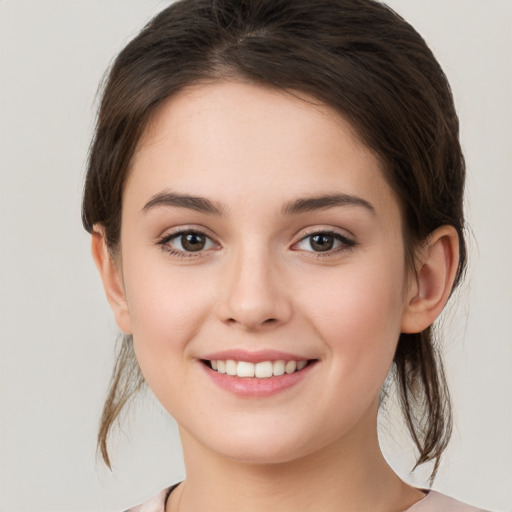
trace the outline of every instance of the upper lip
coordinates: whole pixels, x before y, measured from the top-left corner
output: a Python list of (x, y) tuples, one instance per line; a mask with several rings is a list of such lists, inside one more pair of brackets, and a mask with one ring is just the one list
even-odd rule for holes
[(230, 349), (208, 354), (200, 358), (206, 360), (230, 360), (250, 362), (255, 363), (267, 361), (275, 361), (279, 360), (290, 361), (294, 361), (309, 360), (310, 358), (291, 353), (274, 350), (249, 351), (242, 349)]

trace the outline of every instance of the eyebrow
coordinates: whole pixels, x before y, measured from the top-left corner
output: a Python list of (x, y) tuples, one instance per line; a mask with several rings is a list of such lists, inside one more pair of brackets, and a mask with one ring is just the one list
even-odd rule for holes
[[(287, 202), (282, 208), (281, 213), (286, 216), (295, 215), (312, 211), (326, 209), (339, 206), (362, 207), (369, 211), (370, 213), (375, 214), (375, 209), (371, 203), (357, 196), (346, 194), (325, 194), (317, 196), (300, 198)], [(203, 197), (173, 192), (161, 192), (153, 196), (144, 206), (142, 210), (144, 212), (148, 211), (156, 207), (178, 207), (185, 208), (208, 214), (220, 216), (224, 216), (226, 212), (225, 208), (220, 204)]]
[(301, 198), (291, 201), (285, 204), (282, 209), (282, 215), (293, 215), (307, 212), (317, 210), (327, 209), (333, 207), (342, 206), (363, 207), (373, 214), (376, 214), (375, 209), (371, 203), (357, 196), (346, 194), (323, 194), (325, 195)]
[(203, 213), (216, 215), (220, 216), (224, 216), (224, 208), (219, 204), (205, 198), (191, 195), (171, 192), (161, 192), (153, 196), (144, 206), (142, 210), (144, 212), (159, 206), (175, 207), (188, 208)]

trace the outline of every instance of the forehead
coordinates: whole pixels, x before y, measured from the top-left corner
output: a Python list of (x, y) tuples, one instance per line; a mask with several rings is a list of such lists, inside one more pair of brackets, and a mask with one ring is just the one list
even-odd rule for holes
[[(339, 143), (341, 135), (352, 146), (368, 151), (349, 122), (334, 110), (318, 100), (300, 91), (289, 91), (246, 82), (216, 81), (211, 83), (191, 85), (185, 88), (164, 102), (152, 117), (136, 148), (135, 161), (141, 151), (147, 151), (151, 145), (154, 149), (160, 144), (165, 145), (174, 142), (180, 145), (200, 139), (203, 145), (211, 143), (218, 146), (223, 136), (230, 135), (231, 151), (247, 151), (249, 147), (255, 149), (263, 144), (275, 151), (280, 149), (284, 151), (293, 146), (302, 139), (306, 139), (308, 143), (303, 146), (304, 150), (312, 149), (316, 145), (318, 149), (326, 150), (330, 142)], [(232, 130), (233, 126), (238, 126), (238, 138)]]
[(334, 191), (347, 194), (363, 194), (378, 207), (388, 207), (397, 200), (385, 179), (379, 159), (360, 139), (349, 122), (331, 108), (301, 93), (284, 91), (252, 84), (236, 82), (217, 82), (188, 87), (162, 104), (154, 116), (140, 140), (134, 156), (126, 188), (128, 196), (135, 190), (141, 201), (168, 188), (212, 198), (221, 202), (248, 207), (252, 199), (257, 198), (269, 206), (287, 201), (295, 196), (310, 193), (325, 194)]

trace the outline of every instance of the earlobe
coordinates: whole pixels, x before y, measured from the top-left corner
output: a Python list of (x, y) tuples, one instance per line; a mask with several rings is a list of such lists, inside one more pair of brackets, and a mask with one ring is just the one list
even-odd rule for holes
[(126, 298), (120, 264), (116, 261), (110, 252), (105, 238), (104, 229), (101, 225), (94, 225), (91, 243), (91, 250), (93, 258), (101, 278), (108, 301), (114, 314), (115, 319), (118, 326), (125, 334), (131, 334), (132, 330), (128, 306)]
[(402, 333), (414, 333), (421, 332), (432, 324), (442, 311), (450, 295), (457, 270), (459, 258), (459, 245), (457, 232), (453, 226), (442, 226), (434, 231), (428, 238), (419, 258), (416, 279), (409, 289), (409, 294), (402, 319)]

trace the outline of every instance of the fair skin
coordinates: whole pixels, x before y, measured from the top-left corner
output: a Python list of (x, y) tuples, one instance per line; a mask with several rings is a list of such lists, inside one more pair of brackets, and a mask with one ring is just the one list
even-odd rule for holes
[[(380, 390), (391, 364), (400, 332), (418, 332), (434, 322), (448, 298), (456, 269), (458, 249), (456, 231), (447, 225), (439, 228), (417, 252), (416, 270), (405, 265), (401, 209), (375, 155), (355, 135), (349, 123), (323, 104), (281, 91), (240, 82), (220, 82), (188, 88), (162, 105), (137, 147), (124, 192), (120, 251), (111, 259), (99, 225), (93, 236), (93, 254), (120, 329), (133, 335), (138, 363), (150, 388), (179, 425), (187, 473), (186, 483), (171, 494), (166, 511), (199, 511), (403, 511), (425, 495), (401, 481), (383, 459), (378, 443), (376, 423)], [(237, 390), (233, 381), (247, 378), (220, 374), (205, 364), (211, 354), (228, 350), (257, 356), (262, 351), (276, 350), (310, 362), (291, 386), (279, 388), (284, 376), (256, 380), (250, 392)], [(320, 201), (297, 204), (298, 199), (318, 198), (332, 195), (329, 204)], [(258, 396), (257, 391), (272, 381), (278, 390)], [(213, 204), (186, 199), (182, 195), (204, 198)], [(176, 232), (191, 234), (192, 244)]]

